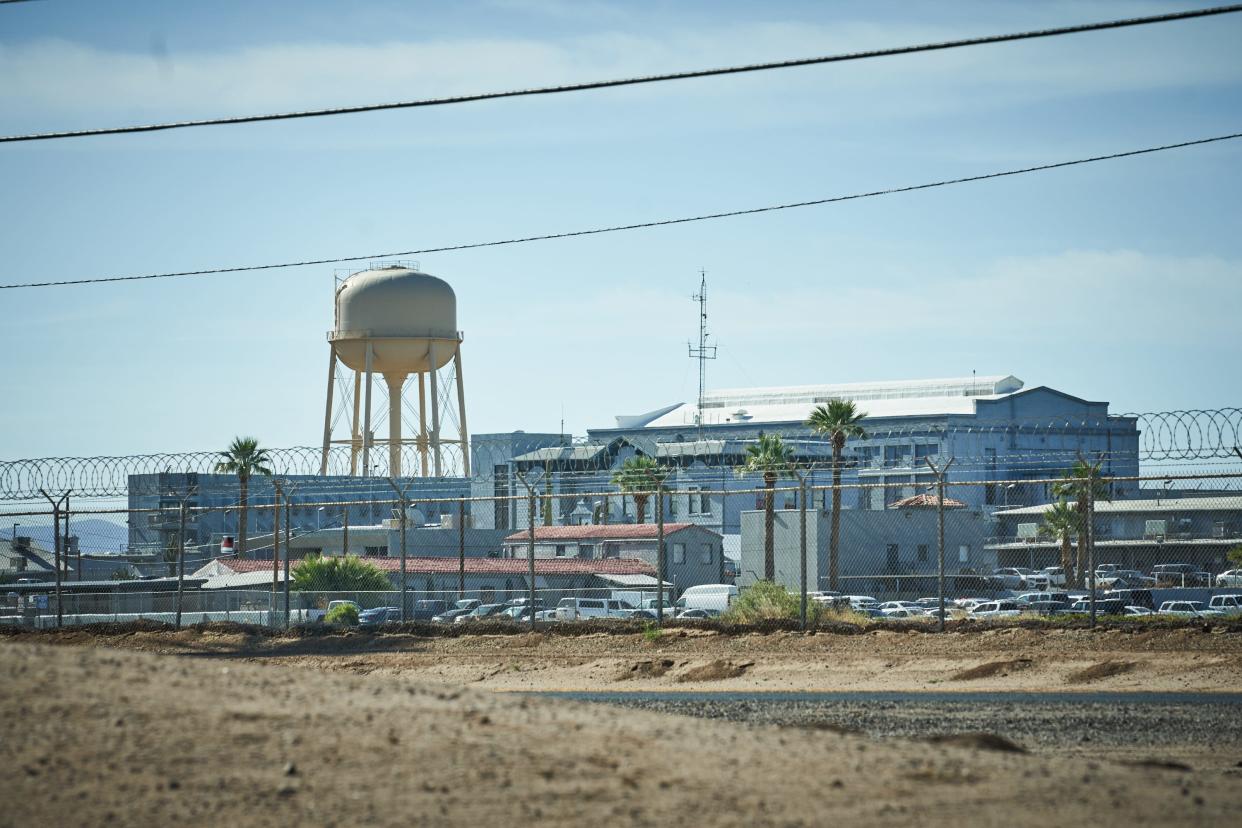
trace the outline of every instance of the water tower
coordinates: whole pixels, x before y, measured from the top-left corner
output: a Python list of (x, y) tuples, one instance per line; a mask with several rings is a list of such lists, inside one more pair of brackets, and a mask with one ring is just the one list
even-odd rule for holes
[[(456, 296), (449, 283), (404, 264), (378, 266), (353, 274), (338, 282), (335, 294), (335, 327), (328, 335), (330, 354), (321, 473), (326, 475), (331, 445), (350, 445), (350, 475), (371, 476), (373, 446), (387, 444), (389, 476), (402, 476), (402, 446), (415, 445), (423, 475), (444, 476), (444, 445), (458, 445), (461, 459), (460, 474), (468, 474), (469, 460), (461, 354), (462, 333), (456, 327)], [(334, 439), (334, 392), (340, 362), (346, 370), (344, 410), (352, 409), (349, 439)], [(372, 390), (374, 374), (381, 375), (387, 387), (388, 414), (387, 437), (376, 438), (372, 422)], [(403, 415), (407, 405), (417, 416), (417, 436), (412, 439), (403, 436)], [(441, 375), (451, 363), (457, 403)], [(455, 420), (455, 436), (442, 437), (441, 427)], [(417, 407), (404, 399), (407, 386), (412, 397), (417, 385)]]

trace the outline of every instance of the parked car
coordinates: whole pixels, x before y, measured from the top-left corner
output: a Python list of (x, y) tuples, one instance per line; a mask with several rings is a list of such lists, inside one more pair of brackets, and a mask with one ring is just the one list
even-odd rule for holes
[(1212, 582), (1211, 574), (1199, 570), (1194, 565), (1181, 563), (1165, 564), (1154, 566), (1151, 574), (1156, 580), (1156, 587), (1185, 587), (1210, 586)]
[[(646, 620), (657, 620), (657, 613), (652, 610), (644, 608), (640, 608), (628, 611), (624, 617), (629, 619)], [(670, 613), (669, 618), (674, 616)]]
[(1124, 607), (1121, 614), (1125, 616), (1149, 616), (1155, 614), (1154, 610), (1142, 606), (1130, 605)]
[(448, 611), (448, 603), (442, 600), (420, 600), (415, 602), (409, 617), (410, 620), (421, 621), (432, 620), (436, 616)]
[(618, 618), (625, 617), (626, 613), (636, 608), (626, 602), (615, 599), (567, 597), (561, 599), (556, 608), (556, 616), (559, 621), (567, 621), (606, 618)]
[(877, 608), (879, 603), (874, 597), (865, 595), (846, 595), (848, 596), (841, 596), (847, 600), (851, 608), (856, 610), (864, 608)]
[(677, 619), (706, 619), (718, 617), (722, 614), (719, 610), (704, 608), (691, 608), (683, 611), (676, 616)]
[(1120, 601), (1125, 605), (1141, 606), (1154, 610), (1156, 606), (1151, 589), (1112, 589), (1104, 592), (1102, 597), (1106, 600), (1115, 599)]
[(503, 612), (508, 608), (506, 604), (501, 603), (481, 604), (466, 614), (460, 615), (453, 619), (453, 623), (458, 624), (468, 622), (473, 622), (489, 618)]
[(401, 611), (399, 607), (380, 607), (365, 610), (359, 613), (359, 625), (363, 627), (369, 627), (378, 626), (388, 622), (399, 622), (401, 619)]
[(884, 619), (899, 620), (921, 618), (927, 617), (927, 612), (924, 608), (916, 606), (910, 607), (903, 607), (892, 609), (886, 611), (882, 610), (881, 614)]
[(1218, 595), (1211, 597), (1208, 603), (1208, 609), (1220, 612), (1223, 616), (1232, 617), (1242, 616), (1242, 595), (1231, 594), (1227, 595)]
[(977, 619), (1003, 617), (1016, 617), (1022, 613), (1022, 607), (1015, 601), (1007, 600), (1005, 601), (994, 601), (982, 603), (968, 611), (968, 617)]
[(1221, 617), (1222, 613), (1215, 610), (1209, 610), (1202, 601), (1165, 601), (1158, 610), (1158, 614), (1189, 618), (1204, 618)]
[[(921, 611), (924, 607), (920, 606), (917, 602), (907, 601), (889, 601), (881, 604), (877, 607), (880, 611), (886, 615), (890, 615), (901, 610), (904, 613)], [(894, 617), (907, 617), (906, 613)]]
[(1049, 566), (1041, 570), (1048, 580), (1049, 587), (1060, 587), (1064, 588), (1067, 584), (1065, 571), (1062, 567), (1056, 566)]
[(1025, 580), (1027, 575), (1031, 574), (1031, 570), (1019, 567), (1011, 567), (1007, 568), (1001, 568), (994, 570), (993, 578), (1000, 582), (1002, 588), (1013, 590), (1022, 589), (1026, 582)]
[(1146, 575), (1136, 570), (1117, 570), (1096, 579), (1096, 586), (1102, 589), (1148, 588), (1155, 586), (1156, 579)]
[(435, 616), (431, 620), (435, 623), (453, 623), (456, 619), (469, 613), (480, 605), (480, 601), (476, 599), (463, 599), (456, 602), (454, 607)]
[[(1124, 601), (1116, 599), (1096, 599), (1096, 615), (1124, 615), (1126, 607)], [(1090, 599), (1082, 599), (1075, 602), (1068, 610), (1074, 614), (1089, 613), (1091, 609)]]
[(360, 615), (362, 611), (361, 607), (357, 602), (350, 600), (333, 600), (328, 603), (324, 614), (332, 612), (336, 607), (345, 605), (352, 606)]
[(1215, 582), (1217, 587), (1242, 587), (1242, 569), (1232, 569), (1221, 573), (1216, 577)]

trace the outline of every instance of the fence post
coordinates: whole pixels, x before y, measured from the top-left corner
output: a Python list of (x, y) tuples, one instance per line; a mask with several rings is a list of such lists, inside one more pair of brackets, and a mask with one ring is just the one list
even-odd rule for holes
[(463, 497), (458, 504), (458, 600), (462, 599), (464, 595), (464, 574), (465, 545), (464, 541), (465, 531), (464, 523), (465, 511), (464, 507), (465, 501)]
[(661, 626), (663, 622), (664, 584), (667, 579), (667, 560), (665, 536), (664, 496), (663, 487), (663, 480), (658, 481), (656, 493), (657, 501), (656, 505), (657, 521), (657, 588), (660, 598), (658, 603), (657, 624)]
[(57, 628), (63, 626), (62, 583), (62, 550), (60, 517), (62, 504), (67, 503), (71, 490), (66, 492), (60, 500), (55, 500), (41, 488), (40, 492), (49, 502), (53, 508), (54, 540), (55, 594), (57, 609)]
[(186, 504), (183, 499), (179, 506), (178, 551), (178, 580), (176, 602), (175, 625), (180, 630), (182, 619), (184, 591), (185, 557), (186, 511)]
[(808, 599), (807, 578), (807, 501), (808, 489), (806, 480), (804, 476), (798, 480), (800, 487), (799, 496), (800, 518), (800, 619), (801, 627), (804, 631), (807, 626), (807, 603)]
[(527, 480), (524, 472), (518, 472), (517, 476), (527, 490), (528, 496), (528, 564), (530, 623), (532, 632), (536, 630), (535, 610), (536, 592), (535, 543), (535, 527), (537, 503), (537, 497), (534, 489)]
[(342, 535), (342, 556), (345, 557), (349, 555), (349, 518), (350, 508), (347, 503), (342, 511), (343, 522), (342, 525), (343, 530)]
[(280, 480), (274, 480), (273, 520), (272, 524), (273, 540), (272, 552), (273, 556), (272, 575), (272, 583), (269, 602), (269, 624), (274, 627), (276, 623), (276, 610), (279, 573), (281, 522), (282, 488)]
[(945, 476), (953, 461), (951, 457), (944, 467), (938, 469), (929, 457), (924, 459), (936, 477), (937, 485), (938, 560), (938, 580), (937, 584), (938, 606), (938, 614), (937, 625), (938, 631), (943, 632), (945, 627), (946, 602), (945, 597), (945, 541), (944, 520)]
[(399, 511), (400, 573), (400, 585), (401, 607), (400, 618), (402, 623), (407, 622), (407, 527), (409, 504), (406, 492), (399, 488), (394, 478), (390, 476), (388, 482), (398, 497)]
[(286, 493), (286, 499), (284, 511), (284, 522), (285, 536), (283, 566), (284, 625), (287, 630), (290, 625), (290, 559), (292, 535), (291, 530), (291, 503)]
[(1087, 555), (1089, 579), (1090, 625), (1093, 629), (1097, 624), (1096, 583), (1093, 534), (1095, 467), (1088, 465), (1089, 471), (1085, 485), (1086, 513), (1084, 531), (1084, 536), (1087, 546)]

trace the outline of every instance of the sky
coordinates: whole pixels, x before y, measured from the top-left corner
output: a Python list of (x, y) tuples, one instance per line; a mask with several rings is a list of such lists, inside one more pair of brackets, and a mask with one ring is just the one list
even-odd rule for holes
[[(876, 60), (610, 90), (308, 120), (0, 146), (1, 283), (150, 273), (383, 253), (653, 220), (878, 190), (1242, 131), (1242, 15)], [(686, 344), (697, 336), (699, 270), (707, 271), (709, 328), (720, 351), (708, 368), (709, 389), (1008, 374), (1132, 412), (1236, 406), (1241, 402), (1242, 140), (962, 186), (664, 228), (417, 257), (420, 266), (456, 289), (471, 431), (582, 431), (696, 396), (697, 371)], [(588, 2), (513, 0), (449, 4), (400, 2), (42, 2), (0, 5), (0, 133), (12, 134), (412, 99), (794, 58), (1150, 14), (1206, 5), (1168, 2)], [(250, 433), (269, 446), (315, 445), (321, 438), (335, 265), (194, 278), (0, 292), (1, 459), (214, 450)]]

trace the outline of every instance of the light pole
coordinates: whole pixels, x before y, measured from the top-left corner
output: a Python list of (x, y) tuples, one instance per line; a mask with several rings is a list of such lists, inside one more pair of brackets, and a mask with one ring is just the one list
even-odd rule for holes
[(1008, 502), (1009, 492), (1016, 487), (1017, 483), (1008, 483), (1004, 488), (1004, 499), (1003, 504), (1006, 509), (1008, 508)]
[(321, 506), (317, 508), (317, 531), (322, 530), (322, 514), (325, 507)]
[(21, 524), (18, 522), (13, 522), (13, 528), (11, 538), (11, 544), (14, 548), (17, 535), (17, 529)]

